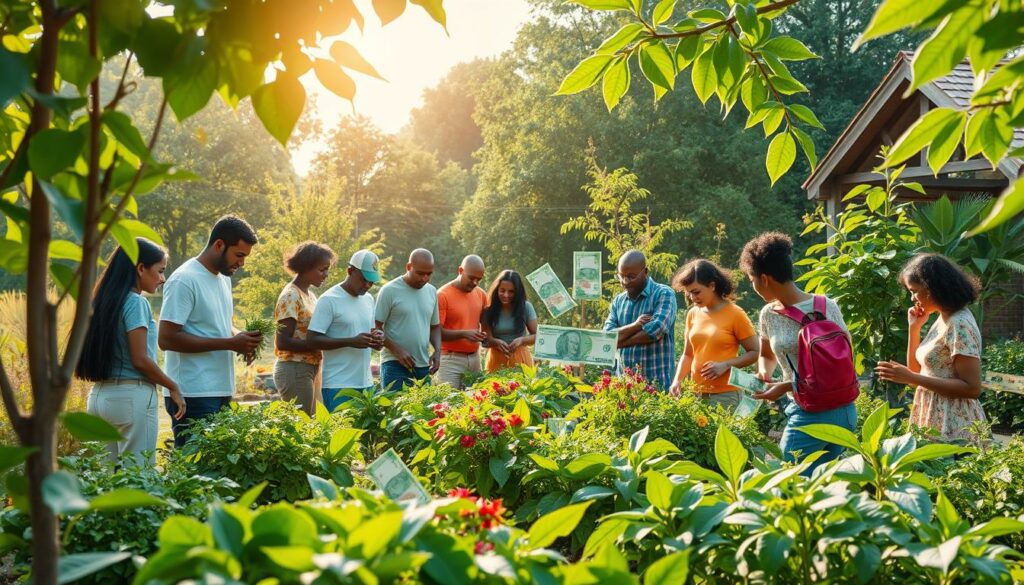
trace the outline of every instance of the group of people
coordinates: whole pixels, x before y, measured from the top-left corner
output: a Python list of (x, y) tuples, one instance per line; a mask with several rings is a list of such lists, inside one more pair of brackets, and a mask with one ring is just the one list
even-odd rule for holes
[[(438, 288), (433, 287), (434, 255), (419, 248), (409, 255), (403, 274), (369, 294), (382, 280), (378, 256), (370, 250), (359, 250), (348, 259), (343, 280), (317, 295), (310, 289), (322, 289), (338, 257), (324, 244), (303, 241), (287, 254), (283, 265), (294, 276), (280, 294), (273, 312), (276, 324), (274, 380), (281, 397), (312, 413), (318, 400), (332, 411), (346, 399), (342, 391), (374, 388), (371, 366), (372, 351), (380, 351), (380, 387), (398, 390), (418, 380), (432, 379), (462, 389), (467, 374), (533, 363), (530, 350), (537, 332), (537, 312), (527, 298), (522, 277), (514, 270), (502, 270), (484, 292), (485, 262), (477, 255), (464, 257), (453, 280)], [(121, 429), (123, 440), (108, 445), (111, 459), (156, 450), (158, 387), (163, 387), (165, 408), (171, 417), (176, 447), (186, 443), (188, 423), (225, 407), (234, 393), (235, 353), (250, 361), (264, 340), (259, 332), (237, 330), (232, 323), (231, 275), (242, 266), (259, 239), (249, 223), (228, 215), (214, 225), (204, 251), (179, 266), (164, 284), (167, 252), (141, 237), (136, 262), (120, 247), (112, 255), (94, 290), (94, 316), (76, 375), (94, 382), (86, 408)], [(618, 372), (629, 368), (676, 396), (689, 378), (702, 401), (732, 409), (739, 403), (740, 389), (729, 384), (731, 369), (754, 365), (765, 386), (754, 398), (784, 401), (788, 422), (780, 446), (787, 459), (796, 460), (818, 451), (827, 452), (816, 464), (837, 456), (842, 449), (799, 432), (802, 425), (825, 422), (853, 430), (857, 419), (852, 400), (825, 410), (806, 410), (789, 397), (806, 373), (797, 370), (800, 330), (813, 319), (832, 322), (850, 343), (840, 308), (833, 300), (804, 292), (795, 282), (791, 238), (775, 231), (754, 238), (744, 246), (738, 265), (764, 302), (756, 327), (733, 299), (735, 285), (729, 273), (709, 260), (697, 259), (682, 266), (668, 286), (651, 278), (642, 252), (630, 250), (617, 260), (617, 278), (623, 289), (613, 300), (603, 329), (617, 332)], [(936, 429), (946, 439), (966, 439), (973, 421), (985, 419), (979, 402), (981, 334), (968, 306), (977, 299), (977, 283), (946, 257), (927, 253), (914, 258), (898, 276), (911, 295), (907, 365), (883, 360), (875, 370), (882, 380), (916, 387), (911, 422)], [(676, 292), (688, 301), (684, 347), (677, 363), (675, 349)], [(159, 328), (142, 293), (154, 293), (164, 283)], [(922, 340), (921, 328), (935, 312), (939, 316)], [(164, 370), (157, 364), (157, 344), (165, 353)]]

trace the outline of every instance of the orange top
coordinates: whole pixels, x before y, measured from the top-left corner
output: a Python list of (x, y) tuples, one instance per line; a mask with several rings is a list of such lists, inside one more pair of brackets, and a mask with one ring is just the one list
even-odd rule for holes
[[(443, 329), (456, 330), (480, 330), (481, 314), (484, 308), (489, 306), (489, 299), (486, 293), (478, 287), (467, 293), (448, 283), (438, 290), (438, 304), (440, 324)], [(442, 341), (442, 350), (463, 353), (474, 353), (479, 349), (480, 343), (460, 339), (452, 341)]]
[(740, 346), (740, 341), (756, 335), (754, 327), (746, 313), (739, 306), (727, 301), (724, 306), (710, 313), (699, 307), (693, 307), (687, 312), (686, 327), (686, 338), (691, 345), (694, 356), (691, 367), (691, 376), (696, 384), (703, 386), (702, 391), (712, 394), (738, 390), (728, 384), (729, 371), (717, 378), (709, 380), (704, 378), (700, 372), (705, 363), (725, 361), (737, 357)]

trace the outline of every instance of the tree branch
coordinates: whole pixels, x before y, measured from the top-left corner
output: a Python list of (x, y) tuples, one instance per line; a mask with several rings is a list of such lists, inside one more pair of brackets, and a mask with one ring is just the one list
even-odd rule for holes
[[(723, 20), (712, 23), (690, 30), (672, 33), (656, 33), (652, 35), (653, 38), (664, 39), (669, 39), (682, 38), (700, 35), (711, 30), (725, 26), (730, 26), (736, 22), (736, 17), (732, 16)], [(797, 3), (802, 0), (782, 0), (763, 6), (757, 9), (757, 14), (763, 14), (780, 10)]]
[(25, 415), (17, 401), (15, 390), (12, 385), (3, 363), (3, 357), (0, 355), (0, 393), (8, 418), (20, 440), (23, 444), (27, 442), (27, 436), (25, 432), (25, 426), (27, 419)]
[[(128, 84), (125, 83), (126, 77), (130, 67), (131, 61), (134, 55), (134, 52), (129, 52), (126, 58), (125, 65), (116, 91), (114, 96), (108, 104), (104, 107), (104, 111), (114, 111), (122, 99), (134, 91), (136, 84), (134, 81)], [(131, 86), (131, 91), (126, 89)]]

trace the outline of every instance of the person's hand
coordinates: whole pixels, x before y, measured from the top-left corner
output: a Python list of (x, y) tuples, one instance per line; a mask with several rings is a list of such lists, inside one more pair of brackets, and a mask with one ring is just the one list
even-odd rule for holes
[(349, 347), (360, 349), (372, 348), (377, 341), (373, 334), (368, 332), (363, 332), (349, 339)]
[(440, 364), (440, 351), (435, 351), (430, 358), (429, 365), (429, 374), (435, 374), (439, 370)]
[(637, 328), (642, 328), (646, 324), (652, 320), (653, 316), (648, 314), (644, 314), (639, 316), (635, 322), (632, 325)]
[(701, 375), (707, 380), (712, 380), (720, 377), (730, 370), (730, 366), (723, 362), (709, 362), (711, 361), (705, 363), (701, 369)]
[(907, 316), (908, 326), (913, 330), (915, 329), (920, 330), (927, 320), (929, 314), (919, 304), (915, 304), (909, 308), (907, 312)]
[(897, 362), (887, 361), (882, 361), (877, 364), (875, 370), (877, 375), (884, 381), (905, 385), (915, 385), (915, 374), (907, 367)]
[(370, 344), (371, 349), (377, 350), (381, 350), (384, 345), (385, 335), (382, 329), (375, 328), (371, 330), (371, 334), (373, 338), (373, 342)]
[(515, 351), (524, 345), (524, 338), (519, 337), (519, 338), (514, 339), (511, 343), (507, 344), (508, 349), (510, 353)]
[(263, 341), (262, 333), (255, 331), (246, 331), (237, 334), (229, 339), (228, 348), (233, 351), (242, 355), (246, 355), (254, 353), (256, 349), (260, 347)]
[(499, 351), (506, 356), (506, 357), (510, 355), (512, 351), (509, 343), (497, 338), (493, 338), (491, 342), (490, 349)]
[(681, 386), (681, 382), (677, 379), (672, 382), (669, 388), (669, 395), (675, 397), (680, 397), (682, 393)]
[(752, 398), (774, 402), (786, 394), (790, 386), (790, 382), (779, 382), (777, 383), (769, 384), (764, 391), (752, 394)]
[[(415, 367), (415, 362), (411, 355), (403, 349), (399, 347), (396, 347), (392, 353), (401, 366), (409, 370), (413, 370)], [(435, 354), (438, 358), (439, 363), (439, 356), (436, 352)], [(431, 363), (433, 363), (433, 358), (432, 356)]]
[(771, 383), (772, 379), (770, 374), (760, 371), (758, 371), (755, 375), (756, 378), (761, 381), (767, 383)]
[(465, 330), (462, 334), (463, 339), (468, 341), (477, 343), (485, 341), (488, 337), (482, 331), (476, 330)]
[(176, 388), (169, 388), (169, 396), (176, 407), (176, 411), (173, 417), (176, 420), (182, 420), (186, 412), (186, 404), (179, 388), (175, 387)]

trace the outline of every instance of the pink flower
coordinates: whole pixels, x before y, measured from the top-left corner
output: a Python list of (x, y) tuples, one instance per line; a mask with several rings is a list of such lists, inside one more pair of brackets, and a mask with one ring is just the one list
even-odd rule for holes
[(439, 427), (434, 436), (435, 440), (439, 440), (444, 437), (445, 431), (444, 427)]
[(611, 374), (609, 370), (606, 369), (602, 371), (602, 376), (607, 377), (609, 377)]
[(522, 418), (517, 414), (514, 413), (509, 416), (508, 423), (513, 427), (517, 427), (522, 426), (524, 422)]
[(473, 436), (469, 435), (464, 435), (460, 441), (460, 445), (464, 448), (471, 448), (476, 444), (476, 440)]
[(520, 387), (520, 384), (516, 381), (511, 381), (509, 385), (509, 389), (513, 391), (514, 391)]
[(618, 408), (619, 410), (623, 410), (626, 408), (626, 404), (623, 401), (619, 401), (618, 404)]

